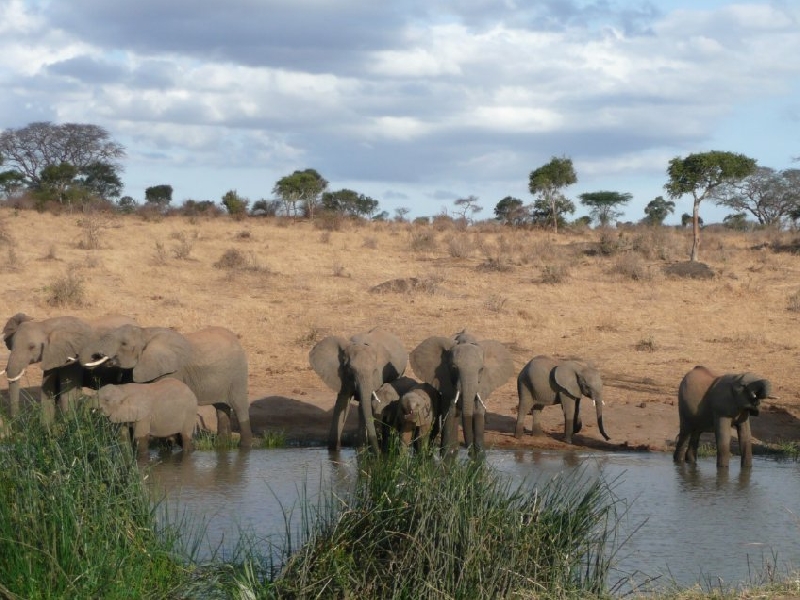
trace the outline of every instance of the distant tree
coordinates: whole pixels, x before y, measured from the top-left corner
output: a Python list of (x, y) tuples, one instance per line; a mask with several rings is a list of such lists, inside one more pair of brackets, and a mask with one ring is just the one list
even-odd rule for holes
[(572, 213), (575, 206), (560, 193), (561, 189), (578, 181), (571, 159), (566, 157), (553, 157), (549, 163), (531, 172), (529, 176), (529, 191), (537, 200), (534, 204), (534, 210), (541, 212), (541, 205), (537, 210), (536, 205), (543, 203), (549, 207), (549, 213), (551, 217), (554, 231), (558, 231), (559, 218), (563, 211), (559, 209), (559, 204), (563, 205), (567, 202), (572, 205)]
[(302, 205), (306, 216), (313, 219), (316, 206), (320, 195), (327, 189), (328, 183), (315, 169), (308, 168), (302, 171), (297, 170), (277, 181), (272, 192), (284, 202), (287, 215), (294, 217), (298, 216), (298, 202)]
[(466, 197), (455, 200), (454, 205), (459, 208), (454, 212), (462, 219), (467, 222), (472, 222), (472, 216), (483, 210), (483, 207), (477, 204), (479, 200), (477, 196), (471, 195)]
[(522, 200), (509, 196), (507, 196), (498, 202), (494, 209), (495, 219), (507, 225), (518, 226), (522, 224), (529, 219), (529, 214), (524, 205)]
[(665, 199), (661, 196), (658, 196), (649, 202), (644, 209), (645, 217), (642, 222), (651, 225), (663, 225), (663, 222), (669, 214), (674, 213), (675, 205), (674, 201)]
[(91, 194), (99, 197), (103, 199), (109, 199), (118, 198), (122, 191), (123, 185), (116, 168), (107, 163), (96, 162), (88, 165), (80, 170), (76, 181), (81, 185)]
[(0, 189), (4, 198), (11, 198), (20, 192), (25, 186), (25, 178), (23, 174), (15, 170), (7, 170), (0, 173)]
[(65, 163), (75, 168), (76, 175), (96, 164), (106, 165), (116, 172), (122, 170), (119, 160), (125, 156), (124, 147), (113, 140), (108, 132), (100, 126), (89, 124), (67, 123), (58, 126), (50, 122), (35, 122), (18, 129), (6, 129), (0, 135), (0, 154), (6, 163), (24, 176), (26, 185), (32, 189), (40, 188), (43, 173), (48, 172), (52, 184), (53, 169)]
[(226, 209), (231, 217), (233, 217), (238, 220), (246, 216), (249, 203), (249, 199), (243, 197), (238, 194), (236, 190), (230, 190), (222, 196), (221, 203)]
[(552, 225), (555, 232), (559, 226), (564, 227), (566, 224), (565, 214), (574, 214), (576, 208), (574, 203), (557, 192), (551, 200), (540, 198), (534, 201), (531, 211), (531, 219), (534, 224), (541, 227), (545, 227)]
[(250, 212), (252, 216), (266, 216), (273, 217), (277, 215), (281, 207), (281, 201), (276, 199), (273, 200), (259, 199), (252, 204)]
[(789, 218), (793, 210), (800, 208), (800, 169), (789, 169), (779, 172), (769, 167), (758, 167), (755, 172), (741, 180), (726, 183), (720, 187), (717, 203), (733, 209), (740, 213), (749, 212), (761, 225), (781, 225), (783, 221)]
[(686, 194), (691, 194), (693, 198), (693, 242), (690, 261), (698, 261), (700, 240), (699, 207), (701, 201), (713, 195), (721, 185), (743, 179), (756, 171), (756, 161), (742, 154), (722, 151), (710, 151), (702, 153), (691, 154), (684, 158), (676, 157), (670, 161), (667, 169), (668, 181), (664, 187), (671, 199), (676, 199)]
[(590, 216), (602, 227), (606, 227), (619, 216), (624, 212), (616, 210), (617, 207), (628, 203), (632, 198), (632, 194), (613, 191), (598, 191), (594, 192), (583, 193), (578, 196), (582, 204), (590, 209)]
[(386, 221), (389, 217), (389, 212), (384, 210), (377, 214), (373, 215), (372, 220), (375, 221)]
[(723, 227), (737, 231), (748, 231), (751, 227), (751, 223), (747, 221), (747, 215), (744, 213), (737, 213), (735, 214), (728, 215), (723, 218)]
[[(693, 215), (687, 213), (683, 213), (681, 217), (681, 226), (684, 227), (693, 223)], [(698, 219), (699, 225), (702, 228), (704, 224), (703, 218), (698, 215)]]
[(40, 197), (44, 200), (55, 200), (63, 204), (69, 204), (71, 198), (68, 192), (78, 173), (78, 169), (70, 163), (62, 162), (64, 163), (48, 165), (42, 169), (39, 175), (39, 182), (36, 187), (40, 194)]
[(130, 196), (122, 196), (117, 202), (117, 208), (121, 213), (126, 214), (131, 214), (135, 212), (138, 207), (138, 204), (135, 199)]
[(323, 210), (349, 216), (370, 217), (377, 209), (380, 202), (350, 189), (343, 189), (333, 192), (324, 192), (321, 197), (321, 206)]
[(398, 207), (394, 209), (395, 215), (395, 220), (399, 222), (406, 222), (406, 216), (411, 212), (409, 208), (405, 207)]
[(592, 217), (588, 215), (584, 215), (579, 217), (573, 221), (573, 226), (584, 228), (589, 227), (592, 221)]
[(193, 217), (198, 216), (217, 216), (221, 214), (221, 209), (213, 200), (203, 200), (185, 199), (180, 207), (179, 211), (181, 215)]
[(152, 186), (145, 188), (145, 202), (148, 204), (155, 205), (164, 208), (171, 203), (172, 199), (173, 189), (171, 185), (167, 184), (159, 184), (161, 185)]

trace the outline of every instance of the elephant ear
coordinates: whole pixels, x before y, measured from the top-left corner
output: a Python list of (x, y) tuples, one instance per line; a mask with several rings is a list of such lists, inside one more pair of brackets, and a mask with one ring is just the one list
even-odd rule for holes
[(134, 382), (141, 383), (153, 381), (161, 377), (178, 372), (188, 361), (191, 350), (190, 344), (182, 334), (171, 330), (157, 329), (147, 340), (135, 365), (132, 373)]
[(411, 353), (409, 357), (413, 370), (419, 379), (433, 386), (445, 397), (451, 397), (454, 393), (453, 385), (451, 376), (450, 351), (456, 344), (454, 339), (441, 336), (433, 336), (420, 343)]
[(338, 393), (341, 391), (343, 383), (343, 372), (345, 361), (345, 350), (350, 342), (345, 338), (338, 336), (329, 336), (317, 343), (309, 353), (309, 361), (312, 368), (328, 387)]
[(582, 391), (579, 383), (575, 364), (570, 362), (565, 362), (556, 366), (553, 370), (553, 378), (557, 387), (575, 400), (582, 398)]
[(484, 400), (496, 389), (505, 383), (514, 373), (514, 366), (513, 359), (510, 353), (503, 344), (495, 340), (484, 340), (479, 343), (484, 353), (484, 364), (479, 386), (481, 396)]
[(147, 418), (150, 412), (149, 402), (144, 401), (142, 397), (126, 395), (118, 402), (113, 405), (108, 407), (107, 415), (112, 422), (117, 423), (128, 423), (140, 421)]
[(17, 314), (8, 319), (3, 329), (3, 339), (8, 350), (12, 350), (13, 337), (21, 323), (32, 320), (34, 318), (22, 313), (17, 313)]
[(380, 347), (382, 349), (383, 371), (382, 375), (384, 383), (401, 377), (404, 373), (408, 362), (408, 353), (399, 338), (393, 334), (379, 327), (375, 327), (367, 333), (357, 334), (351, 337), (352, 343), (357, 343)]
[(68, 365), (71, 359), (77, 359), (79, 352), (91, 335), (91, 329), (88, 324), (76, 319), (74, 322), (63, 324), (52, 331), (49, 335), (43, 349), (41, 366), (42, 370), (47, 370)]

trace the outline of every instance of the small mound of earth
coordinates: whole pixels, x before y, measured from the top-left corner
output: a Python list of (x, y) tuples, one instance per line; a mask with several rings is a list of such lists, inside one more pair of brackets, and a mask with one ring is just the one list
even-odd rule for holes
[(684, 278), (703, 279), (714, 279), (715, 273), (707, 264), (694, 261), (687, 261), (669, 265), (663, 269), (666, 274)]
[(429, 281), (425, 281), (415, 277), (401, 278), (391, 280), (375, 285), (369, 289), (369, 293), (408, 293), (416, 291), (421, 291), (427, 293), (434, 293), (436, 286)]

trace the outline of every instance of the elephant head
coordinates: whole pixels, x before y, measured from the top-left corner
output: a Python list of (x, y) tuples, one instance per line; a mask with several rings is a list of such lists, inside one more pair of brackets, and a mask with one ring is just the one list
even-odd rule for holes
[(150, 410), (149, 403), (138, 401), (132, 401), (123, 390), (123, 386), (109, 384), (101, 387), (98, 392), (98, 403), (102, 413), (115, 423), (132, 423), (148, 417)]
[(465, 442), (470, 451), (479, 451), (483, 449), (486, 407), (485, 402), (489, 395), (512, 375), (514, 368), (510, 353), (500, 342), (493, 340), (478, 340), (465, 330), (452, 337), (433, 336), (423, 341), (411, 353), (410, 360), (415, 373), (420, 379), (436, 388), (441, 395), (444, 405), (444, 425), (442, 435), (442, 447), (452, 453), (457, 446), (457, 432), (456, 411), (461, 412)]
[(741, 411), (745, 411), (753, 416), (758, 416), (760, 411), (760, 401), (769, 398), (773, 398), (771, 384), (768, 380), (764, 379), (753, 373), (748, 372), (736, 377), (732, 384), (732, 396), (739, 407)]
[[(26, 315), (19, 313), (9, 319), (3, 329), (4, 342), (11, 352), (4, 372), (9, 382), (9, 393), (12, 415), (16, 415), (19, 407), (19, 382), (29, 365), (39, 363), (44, 374), (42, 382), (42, 396), (55, 396), (69, 390), (60, 388), (69, 386), (76, 389), (80, 387), (79, 375), (80, 371), (76, 359), (81, 348), (91, 336), (91, 326), (77, 317), (58, 317), (37, 321)], [(64, 377), (56, 375), (56, 370), (64, 370)], [(49, 405), (44, 405), (45, 410), (49, 410)]]
[[(577, 402), (584, 396), (591, 398), (595, 406), (599, 431), (606, 441), (610, 439), (604, 430), (602, 413), (603, 399), (602, 391), (603, 387), (601, 376), (597, 369), (581, 362), (569, 360), (560, 362), (551, 372), (553, 387)], [(573, 429), (573, 433), (577, 433), (581, 430), (582, 426), (578, 410), (576, 408)]]
[(334, 451), (340, 448), (342, 431), (349, 407), (350, 398), (355, 397), (359, 403), (359, 435), (366, 434), (366, 440), (375, 451), (379, 450), (379, 446), (374, 421), (373, 405), (382, 403), (375, 393), (385, 383), (393, 381), (404, 373), (408, 356), (398, 337), (377, 328), (363, 334), (355, 335), (348, 340), (338, 336), (328, 336), (313, 347), (309, 355), (309, 361), (313, 369), (326, 385), (337, 393), (329, 439), (329, 448)]
[(80, 361), (83, 366), (91, 368), (101, 365), (115, 366), (125, 369), (131, 369), (134, 382), (140, 383), (152, 381), (164, 376), (173, 374), (181, 370), (190, 360), (191, 346), (186, 337), (170, 329), (164, 328), (145, 328), (133, 325), (123, 325), (110, 331), (98, 339), (92, 340), (81, 350)]

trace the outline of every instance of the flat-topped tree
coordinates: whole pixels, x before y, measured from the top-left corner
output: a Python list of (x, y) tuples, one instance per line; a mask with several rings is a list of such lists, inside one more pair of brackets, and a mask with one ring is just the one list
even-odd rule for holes
[(693, 198), (693, 243), (690, 260), (694, 262), (698, 260), (700, 240), (700, 229), (699, 206), (701, 201), (709, 197), (713, 197), (717, 189), (724, 184), (740, 180), (754, 173), (756, 169), (756, 160), (741, 154), (723, 151), (710, 151), (708, 152), (690, 154), (684, 158), (676, 157), (670, 161), (667, 171), (669, 181), (663, 186), (670, 198), (676, 199), (686, 194), (691, 194)]

